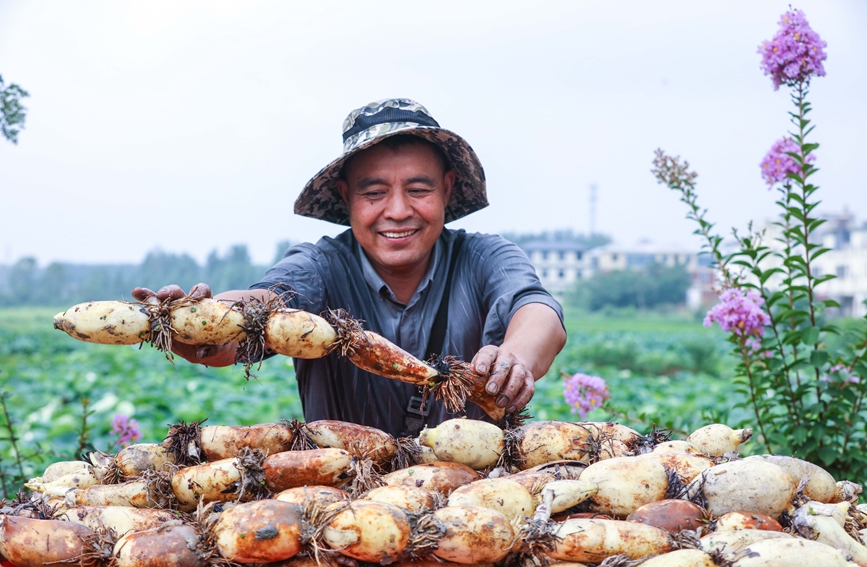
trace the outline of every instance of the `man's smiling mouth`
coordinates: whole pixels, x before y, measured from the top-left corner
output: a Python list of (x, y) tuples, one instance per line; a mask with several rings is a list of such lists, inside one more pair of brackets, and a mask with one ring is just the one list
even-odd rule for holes
[(381, 232), (381, 234), (387, 238), (391, 238), (395, 239), (400, 238), (404, 238), (410, 236), (418, 231), (417, 229), (408, 230), (397, 232)]

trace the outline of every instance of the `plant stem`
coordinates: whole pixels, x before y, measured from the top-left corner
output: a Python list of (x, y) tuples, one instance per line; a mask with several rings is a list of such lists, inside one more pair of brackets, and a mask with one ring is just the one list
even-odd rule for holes
[[(783, 189), (785, 200), (785, 212), (783, 216), (785, 221), (784, 234), (785, 241), (784, 258), (789, 258), (792, 254), (792, 247), (791, 238), (789, 232), (791, 228), (790, 217), (788, 210), (792, 199), (792, 191), (791, 182), (786, 182)], [(794, 308), (794, 292), (792, 288), (794, 280), (791, 264), (784, 262), (789, 282), (788, 289), (789, 308), (791, 312)], [(790, 329), (796, 330), (796, 320), (793, 313), (790, 317)], [(798, 353), (797, 344), (793, 344), (792, 349), (793, 358), (796, 362), (798, 358)], [(801, 385), (800, 374), (797, 370), (795, 373), (795, 380), (799, 391)], [(789, 364), (784, 364), (787, 372), (786, 381), (791, 385), (791, 378), (788, 374)], [(786, 361), (783, 348), (781, 343), (781, 358)], [(772, 315), (772, 321), (775, 323)]]
[[(768, 296), (767, 289), (764, 285), (760, 285), (759, 290), (771, 322), (770, 326), (773, 332), (777, 348), (781, 358), (784, 362), (783, 367), (784, 375), (781, 380), (774, 380), (778, 384), (785, 383), (790, 404), (786, 404), (786, 408), (792, 423), (797, 422), (798, 411), (802, 406), (802, 401), (792, 389), (791, 384), (791, 379), (789, 375), (789, 366), (786, 362), (784, 347), (777, 328), (777, 322), (768, 306)], [(753, 400), (755, 406), (755, 398)]]
[(88, 411), (89, 400), (87, 397), (83, 397), (81, 401), (82, 407), (82, 415), (81, 428), (79, 432), (78, 447), (76, 455), (82, 454), (86, 448), (89, 438), (89, 432), (87, 420), (88, 416), (90, 415)]
[(752, 404), (756, 418), (757, 424), (767, 449), (768, 453), (773, 453), (769, 440), (764, 431), (764, 425), (758, 409), (757, 401), (754, 385), (754, 379), (751, 364), (751, 357), (746, 344), (746, 337), (740, 336), (738, 341), (747, 374)]
[[(804, 81), (799, 81), (797, 87), (797, 95), (798, 117), (797, 125), (799, 134), (798, 150), (801, 158), (798, 176), (798, 184), (801, 190), (803, 213), (803, 235), (804, 257), (807, 297), (808, 301), (811, 327), (816, 327), (816, 318), (814, 302), (814, 283), (811, 271), (811, 257), (809, 236), (811, 231), (809, 224), (809, 206), (807, 200), (810, 195), (808, 188), (807, 175), (811, 167), (806, 162), (807, 155), (804, 149), (805, 139), (805, 98)], [(815, 367), (815, 387), (817, 398), (817, 404), (820, 409), (818, 413), (819, 423), (825, 423), (825, 414), (822, 403), (820, 381), (821, 376), (820, 369)], [(819, 347), (818, 340), (813, 346), (813, 352), (817, 351)], [(819, 439), (819, 447), (824, 446), (824, 439)]]
[[(20, 478), (24, 479), (24, 474), (22, 461), (20, 452), (17, 445), (17, 440), (6, 403), (7, 392), (0, 393), (0, 403), (5, 419), (6, 425), (16, 462), (18, 467)], [(4, 479), (4, 494), (5, 492), (5, 477)]]
[[(771, 308), (771, 300), (768, 290), (759, 278), (757, 288), (763, 300), (763, 309), (768, 316), (780, 357), (783, 362), (782, 375), (774, 372), (770, 373), (775, 387), (782, 391), (789, 401), (785, 405), (792, 424), (798, 421), (798, 411), (802, 405), (797, 393), (792, 387), (790, 372), (790, 365), (786, 362), (785, 348), (778, 329), (778, 321)], [(753, 233), (751, 228), (748, 239), (739, 237), (735, 230), (734, 235), (741, 249), (743, 255), (747, 256), (751, 263), (750, 268), (753, 273), (761, 271), (759, 259), (764, 248), (760, 243), (761, 233)]]

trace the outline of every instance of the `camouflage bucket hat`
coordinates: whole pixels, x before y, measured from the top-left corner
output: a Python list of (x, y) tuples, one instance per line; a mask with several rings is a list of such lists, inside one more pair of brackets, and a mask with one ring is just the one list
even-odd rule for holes
[(436, 145), (443, 150), (456, 177), (450, 200), (445, 209), (445, 222), (454, 221), (487, 206), (485, 175), (479, 159), (468, 143), (456, 134), (440, 127), (423, 106), (409, 99), (387, 99), (371, 103), (350, 113), (343, 124), (343, 154), (324, 168), (309, 181), (295, 202), (294, 213), (348, 226), (350, 222), (348, 210), (338, 191), (337, 182), (342, 166), (349, 157), (391, 136), (402, 134), (410, 134), (424, 139)]

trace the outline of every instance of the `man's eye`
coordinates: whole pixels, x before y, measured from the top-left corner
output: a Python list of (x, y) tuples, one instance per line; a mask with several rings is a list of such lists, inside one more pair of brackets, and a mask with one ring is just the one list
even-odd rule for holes
[(424, 195), (433, 192), (433, 189), (427, 188), (411, 188), (410, 190), (409, 188), (409, 193), (415, 195)]
[(365, 198), (372, 199), (379, 198), (385, 195), (385, 191), (368, 191), (361, 193), (361, 196)]

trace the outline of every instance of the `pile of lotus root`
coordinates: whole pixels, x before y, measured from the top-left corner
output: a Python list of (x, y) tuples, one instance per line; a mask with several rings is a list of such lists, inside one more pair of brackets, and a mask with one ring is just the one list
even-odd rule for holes
[(676, 442), (664, 430), (645, 435), (616, 423), (534, 421), (504, 429), (483, 421), (452, 419), (413, 438), (396, 439), (377, 429), (337, 421), (285, 422), (239, 427), (181, 423), (170, 428), (163, 442), (130, 445), (115, 455), (91, 452), (87, 461), (58, 462), (24, 485), (29, 489), (0, 508), (0, 558), (17, 567), (50, 565), (203, 567), (213, 565), (442, 565), (681, 567), (688, 566), (867, 566), (867, 550), (861, 542), (867, 514), (856, 505), (861, 487), (848, 481), (838, 482), (819, 466), (791, 457), (765, 454), (740, 459), (737, 450), (752, 432), (711, 424)]

